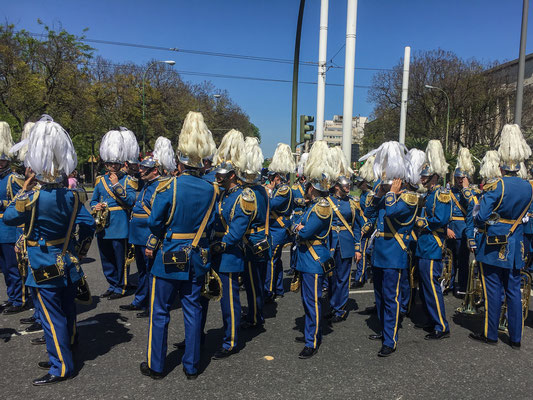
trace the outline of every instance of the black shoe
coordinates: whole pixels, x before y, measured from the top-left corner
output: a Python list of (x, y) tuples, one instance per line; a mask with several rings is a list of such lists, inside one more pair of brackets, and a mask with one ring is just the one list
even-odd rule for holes
[(8, 300), (9, 301), (6, 301), (1, 304), (0, 305), (0, 311), (1, 311), (6, 308), (12, 306), (12, 302)]
[(124, 295), (120, 293), (112, 293), (112, 294), (108, 296), (108, 300), (112, 300), (119, 299), (123, 297), (124, 297)]
[(33, 345), (42, 345), (46, 344), (45, 338), (43, 335), (42, 337), (31, 339), (30, 342)]
[(364, 283), (362, 282), (353, 282), (350, 287), (352, 289), (357, 289), (362, 288), (364, 287)]
[(35, 323), (36, 322), (36, 318), (32, 316), (33, 317), (26, 318), (22, 318), (18, 321), (22, 324), (26, 324), (30, 325)]
[(183, 371), (188, 381), (189, 380), (193, 380), (197, 379), (198, 375), (198, 373), (188, 373), (183, 367)]
[(450, 337), (450, 333), (449, 331), (443, 332), (439, 331), (435, 331), (430, 333), (425, 336), (425, 340), (438, 340), (448, 338)]
[(367, 337), (371, 340), (375, 340), (375, 341), (379, 340), (383, 340), (383, 335), (381, 334), (372, 334)]
[(338, 323), (343, 322), (346, 318), (347, 317), (343, 317), (336, 315), (334, 316), (330, 319), (331, 324), (332, 323)]
[(37, 332), (43, 330), (42, 326), (40, 323), (36, 322), (26, 328), (25, 331), (26, 332)]
[(66, 380), (69, 377), (61, 377), (53, 375), (49, 373), (40, 378), (32, 380), (32, 383), (35, 386), (41, 386), (53, 384)]
[(212, 358), (213, 360), (217, 360), (221, 359), (226, 358), (232, 354), (235, 353), (235, 349), (233, 349), (229, 350), (224, 348), (220, 348), (213, 356)]
[(521, 342), (516, 342), (510, 341), (510, 345), (512, 349), (519, 350), (520, 350), (521, 346)]
[(173, 347), (179, 349), (185, 349), (185, 340), (182, 341), (177, 343), (175, 343), (174, 342)]
[(380, 357), (386, 357), (390, 356), (394, 351), (395, 353), (395, 349), (388, 346), (383, 345), (377, 355)]
[(254, 329), (258, 329), (263, 327), (263, 325), (262, 323), (258, 323), (254, 324), (254, 323), (248, 321), (244, 321), (241, 325), (240, 328), (244, 330)]
[(51, 362), (49, 361), (44, 361), (42, 362), (38, 362), (38, 367), (44, 370), (49, 370), (51, 367)]
[(27, 309), (25, 305), (17, 306), (12, 305), (10, 306), (5, 308), (2, 312), (4, 314), (9, 315), (19, 313), (24, 311)]
[(153, 379), (158, 380), (163, 378), (163, 374), (152, 370), (148, 366), (147, 362), (142, 362), (140, 365), (140, 371), (143, 375), (151, 377)]
[(145, 311), (138, 313), (136, 315), (137, 318), (147, 318), (149, 317), (149, 313), (146, 309)]
[(326, 320), (330, 320), (335, 315), (333, 311), (329, 311), (329, 312), (323, 315), (323, 318)]
[(114, 292), (112, 290), (108, 289), (107, 291), (100, 295), (101, 298), (105, 298), (111, 296)]
[(306, 359), (310, 358), (315, 354), (317, 353), (318, 349), (316, 349), (305, 346), (301, 352), (299, 354), (299, 358), (302, 359)]
[[(129, 311), (140, 311), (144, 310), (144, 308), (139, 306), (136, 306), (132, 304), (127, 304), (125, 305), (120, 305), (119, 308), (120, 310)], [(111, 297), (110, 298), (111, 300)]]
[(498, 341), (498, 340), (489, 339), (482, 334), (470, 333), (469, 336), (470, 339), (482, 342), (488, 344), (492, 345), (496, 345)]
[(297, 343), (305, 343), (305, 338), (304, 336), (300, 336), (298, 337), (297, 337), (293, 340)]
[(296, 271), (292, 268), (290, 268), (286, 273), (287, 276), (294, 276), (295, 272)]

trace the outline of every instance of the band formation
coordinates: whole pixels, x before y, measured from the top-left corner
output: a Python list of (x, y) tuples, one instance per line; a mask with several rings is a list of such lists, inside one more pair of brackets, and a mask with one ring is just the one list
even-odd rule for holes
[[(488, 344), (497, 344), (499, 330), (507, 331), (511, 348), (520, 349), (524, 317), (529, 309), (531, 245), (533, 236), (532, 189), (524, 163), (531, 153), (518, 125), (505, 125), (498, 151), (488, 151), (480, 163), (481, 182), (474, 184), (474, 165), (468, 149), (460, 148), (451, 182), (445, 183), (449, 168), (440, 141), (430, 140), (425, 152), (390, 141), (360, 158), (365, 163), (355, 175), (341, 150), (318, 140), (296, 163), (289, 145), (279, 143), (266, 174), (258, 140), (231, 129), (217, 148), (201, 113), (190, 111), (184, 122), (175, 153), (170, 139), (158, 137), (151, 155), (139, 160), (139, 148), (134, 133), (124, 127), (107, 132), (101, 141), (100, 156), (108, 172), (98, 177), (90, 200), (83, 189), (67, 189), (66, 180), (77, 164), (77, 155), (68, 133), (48, 115), (25, 126), (20, 143), (14, 144), (8, 123), (0, 122), (0, 262), (6, 283), (8, 300), (2, 306), (3, 314), (14, 314), (27, 308), (30, 296), (35, 309), (33, 317), (21, 320), (30, 330), (44, 330), (44, 337), (32, 341), (45, 344), (50, 359), (38, 365), (49, 372), (32, 383), (38, 386), (64, 381), (75, 374), (72, 350), (77, 345), (76, 302), (88, 303), (92, 298), (81, 264), (95, 234), (103, 272), (109, 286), (101, 296), (113, 300), (130, 295), (129, 266), (135, 260), (139, 275), (132, 303), (119, 305), (122, 311), (136, 311), (147, 320), (147, 352), (139, 372), (154, 379), (163, 379), (171, 307), (179, 297), (185, 325), (185, 340), (173, 346), (184, 349), (182, 364), (187, 379), (197, 378), (209, 301), (220, 301), (224, 338), (213, 358), (224, 359), (239, 349), (240, 331), (264, 326), (264, 303), (279, 301), (284, 296), (282, 250), (290, 246), (291, 291), (300, 291), (305, 321), (300, 358), (311, 358), (321, 346), (323, 322), (340, 323), (347, 318), (350, 287), (362, 287), (371, 277), (375, 295), (375, 311), (383, 329), (368, 338), (380, 342), (378, 357), (390, 356), (398, 347), (400, 320), (410, 312), (416, 298), (424, 304), (426, 340), (440, 340), (451, 336), (442, 293), (449, 291), (465, 299), (456, 313), (485, 315), (482, 324), (471, 339)], [(246, 290), (247, 314), (241, 315), (240, 286)], [(14, 172), (16, 161), (25, 165), (25, 176)], [(328, 312), (324, 314), (320, 298), (327, 291)], [(296, 173), (297, 181), (291, 186), (288, 175)]]

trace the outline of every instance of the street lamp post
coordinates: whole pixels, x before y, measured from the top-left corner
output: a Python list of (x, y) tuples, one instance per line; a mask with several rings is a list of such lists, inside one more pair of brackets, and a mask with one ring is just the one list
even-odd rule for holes
[(446, 130), (445, 149), (447, 152), (448, 148), (448, 137), (449, 127), (450, 107), (450, 103), (449, 98), (446, 92), (442, 89), (441, 88), (429, 85), (425, 85), (426, 88), (431, 89), (436, 89), (442, 92), (443, 92), (446, 97), (447, 101), (447, 117)]
[(175, 65), (175, 61), (171, 60), (159, 60), (151, 63), (146, 69), (143, 74), (142, 81), (142, 143), (143, 149), (142, 147), (143, 157), (145, 153), (145, 97), (145, 81), (146, 75), (150, 68), (156, 64), (159, 63), (164, 63), (172, 66)]

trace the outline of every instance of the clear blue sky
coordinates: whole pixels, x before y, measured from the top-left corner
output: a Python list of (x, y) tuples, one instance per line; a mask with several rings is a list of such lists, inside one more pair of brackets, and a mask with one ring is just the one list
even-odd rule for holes
[[(146, 44), (168, 47), (289, 59), (293, 56), (295, 31), (299, 0), (165, 0), (147, 1), (136, 0), (46, 1), (18, 0), (3, 2), (0, 13), (5, 20), (31, 32), (42, 32), (37, 19), (56, 27), (62, 26), (72, 34), (81, 34), (83, 28), (89, 28), (86, 38)], [(518, 57), (522, 0), (380, 0), (359, 0), (357, 23), (356, 67), (390, 68), (402, 59), (404, 46), (410, 45), (413, 51), (441, 48), (452, 51), (464, 58), (474, 57), (482, 61), (511, 60)], [(271, 156), (278, 142), (290, 142), (291, 84), (266, 82), (184, 76), (185, 81), (200, 82), (208, 78), (220, 89), (227, 89), (232, 97), (249, 115), (253, 123), (261, 129), (264, 156)], [(130, 61), (144, 63), (151, 59), (174, 59), (178, 70), (281, 79), (292, 79), (292, 65), (280, 64), (105, 45), (93, 45), (97, 54), (116, 62)], [(306, 0), (301, 56), (301, 61), (318, 61), (320, 0)], [(329, 0), (328, 60), (338, 51), (345, 41), (347, 0)], [(316, 85), (300, 84), (298, 114), (316, 115)], [(343, 87), (326, 87), (326, 119), (342, 113)], [(354, 115), (368, 116), (373, 105), (367, 102), (367, 89), (355, 88)], [(356, 70), (355, 85), (370, 86), (373, 71)], [(300, 81), (316, 81), (317, 67), (301, 66)], [(343, 69), (329, 69), (326, 82), (343, 83)], [(333, 59), (337, 65), (344, 66), (344, 49)], [(532, 27), (529, 28), (527, 52), (533, 51)], [(530, 7), (530, 25), (533, 21)]]

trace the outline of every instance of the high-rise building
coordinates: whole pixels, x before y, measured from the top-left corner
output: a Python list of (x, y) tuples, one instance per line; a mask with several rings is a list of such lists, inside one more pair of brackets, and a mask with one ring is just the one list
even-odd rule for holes
[[(340, 146), (342, 143), (342, 133), (343, 115), (334, 115), (333, 120), (326, 120), (324, 130), (324, 139), (328, 144), (330, 146)], [(357, 116), (352, 118), (352, 145), (354, 144), (361, 145), (364, 135), (364, 129), (366, 122), (367, 124), (368, 117)]]

